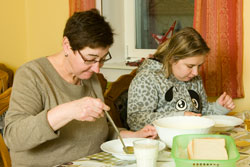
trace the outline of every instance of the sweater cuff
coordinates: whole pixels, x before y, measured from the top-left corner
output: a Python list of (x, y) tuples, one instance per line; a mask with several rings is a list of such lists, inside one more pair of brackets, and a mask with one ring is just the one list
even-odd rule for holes
[(224, 115), (228, 113), (229, 112), (231, 111), (226, 108), (222, 106), (218, 103), (218, 100), (216, 100), (215, 105), (215, 111), (218, 111), (213, 114), (220, 115)]
[(47, 112), (49, 111), (45, 110), (47, 111), (44, 111), (40, 113), (37, 115), (37, 119), (40, 120), (40, 121), (42, 125), (42, 126), (39, 127), (40, 133), (41, 134), (45, 134), (40, 137), (44, 138), (42, 139), (46, 141), (47, 140), (55, 139), (55, 138), (59, 137), (60, 133), (60, 131), (56, 131), (56, 132), (53, 130), (49, 124), (47, 117)]

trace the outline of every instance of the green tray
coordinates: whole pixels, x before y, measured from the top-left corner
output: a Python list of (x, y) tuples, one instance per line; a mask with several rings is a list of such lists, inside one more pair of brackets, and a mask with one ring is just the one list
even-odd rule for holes
[[(188, 134), (186, 135), (179, 135), (174, 137), (173, 142), (172, 150), (171, 152), (172, 156), (175, 161), (176, 167), (236, 167), (236, 163), (238, 159), (239, 161), (240, 155), (236, 147), (234, 140), (231, 136), (222, 135), (204, 134)], [(190, 160), (188, 159), (187, 148), (188, 145), (191, 140), (197, 138), (209, 138), (207, 137), (218, 138), (224, 138), (226, 142), (226, 148), (228, 155), (228, 160)]]

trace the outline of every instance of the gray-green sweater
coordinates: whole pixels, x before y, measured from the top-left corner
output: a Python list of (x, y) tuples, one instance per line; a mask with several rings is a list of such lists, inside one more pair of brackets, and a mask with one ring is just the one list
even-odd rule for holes
[(95, 153), (100, 151), (100, 145), (108, 139), (109, 128), (105, 117), (93, 122), (72, 121), (60, 129), (56, 132), (53, 131), (49, 125), (47, 119), (47, 111), (60, 104), (81, 98), (86, 96), (97, 97), (103, 100), (102, 90), (97, 77), (95, 74), (88, 80), (83, 80), (82, 82), (84, 86), (71, 84), (65, 81), (57, 72), (48, 60), (48, 59), (44, 57), (27, 63), (20, 68), (18, 70), (15, 76), (9, 109), (6, 116), (5, 121), (4, 138), (7, 145), (10, 150), (11, 158), (13, 167), (38, 167), (42, 166), (47, 167), (78, 159), (87, 155)]

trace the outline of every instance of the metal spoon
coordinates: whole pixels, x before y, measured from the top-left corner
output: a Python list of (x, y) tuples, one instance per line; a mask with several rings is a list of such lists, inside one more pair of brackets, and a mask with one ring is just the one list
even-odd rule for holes
[(132, 146), (125, 146), (124, 142), (122, 138), (118, 129), (110, 116), (107, 111), (104, 111), (108, 119), (111, 123), (117, 133), (120, 140), (123, 146), (123, 151), (127, 154), (133, 154), (134, 152), (134, 150)]

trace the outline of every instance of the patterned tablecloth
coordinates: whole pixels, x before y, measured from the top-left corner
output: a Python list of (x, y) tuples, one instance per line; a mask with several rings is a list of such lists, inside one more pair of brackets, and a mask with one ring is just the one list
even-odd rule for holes
[[(77, 160), (72, 162), (70, 162), (60, 165), (54, 166), (57, 167), (136, 167), (136, 161), (134, 160), (130, 161), (124, 160), (119, 159), (113, 156), (112, 154), (104, 152), (100, 152)], [(161, 162), (157, 162), (157, 167), (175, 167), (175, 165), (173, 159), (171, 160), (170, 161), (168, 157), (168, 161), (162, 162), (166, 156), (169, 157), (170, 152), (166, 151), (163, 151), (160, 159), (158, 160)]]
[(231, 131), (226, 133), (226, 134), (230, 135), (229, 134), (235, 139), (235, 143), (240, 154), (240, 160), (238, 161), (236, 166), (239, 167), (250, 167), (250, 132), (245, 131), (243, 127), (240, 127), (236, 128)]
[[(61, 165), (57, 165), (56, 167), (120, 167), (118, 166), (125, 167), (136, 167), (136, 163), (135, 161), (131, 161), (121, 160), (115, 157), (108, 153), (104, 152), (100, 152), (100, 153), (95, 154), (79, 159), (75, 161), (66, 163)], [(232, 136), (235, 140), (236, 145), (240, 154), (240, 160), (237, 161), (237, 167), (250, 167), (250, 132), (248, 132), (244, 129), (244, 125), (240, 125), (242, 126), (236, 127), (230, 131), (225, 132), (221, 132), (218, 134), (228, 135)], [(157, 167), (174, 167), (175, 165), (173, 161), (169, 161), (167, 162), (157, 162)], [(164, 159), (165, 158), (161, 158), (161, 160)]]
[(88, 156), (85, 157), (72, 162), (69, 162), (61, 165), (55, 166), (58, 167), (83, 167), (87, 166), (89, 167), (93, 166), (98, 167), (111, 167), (113, 166), (121, 160), (113, 156), (112, 155), (112, 154), (104, 152), (99, 152), (101, 153), (98, 153)]

